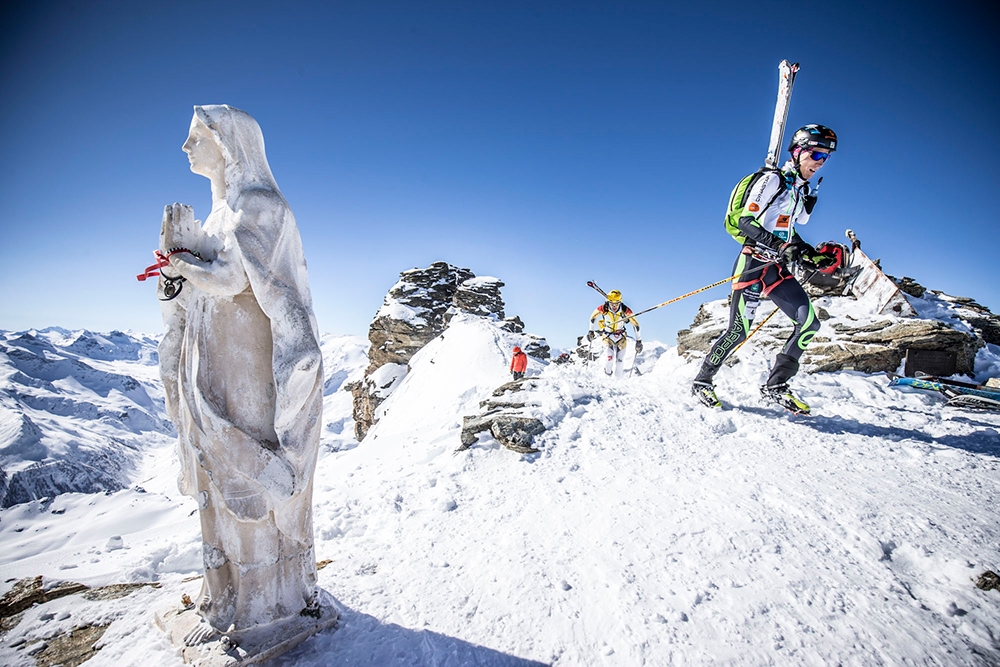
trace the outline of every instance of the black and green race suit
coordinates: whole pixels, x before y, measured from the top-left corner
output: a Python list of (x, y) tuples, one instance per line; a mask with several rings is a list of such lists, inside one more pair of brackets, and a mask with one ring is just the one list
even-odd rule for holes
[[(788, 176), (783, 183), (780, 174), (768, 175), (753, 187), (739, 218), (739, 228), (747, 240), (734, 266), (733, 275), (740, 276), (734, 281), (728, 329), (712, 345), (695, 381), (710, 383), (729, 354), (748, 337), (760, 299), (766, 296), (795, 323), (792, 333), (777, 358), (767, 381), (768, 386), (784, 384), (797, 373), (800, 359), (806, 347), (821, 326), (807, 294), (791, 273), (781, 262), (763, 260), (754, 255), (755, 245), (776, 248), (790, 240), (793, 244), (801, 242), (795, 229), (795, 224), (803, 224), (809, 217), (803, 206), (804, 196), (809, 193), (808, 184), (789, 169), (790, 164), (785, 164), (785, 171)], [(762, 207), (760, 201), (772, 201), (773, 205)], [(778, 190), (777, 197), (768, 196)]]

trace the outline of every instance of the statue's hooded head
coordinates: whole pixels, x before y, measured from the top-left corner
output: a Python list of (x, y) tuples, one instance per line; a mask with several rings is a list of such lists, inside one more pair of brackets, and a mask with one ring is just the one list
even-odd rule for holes
[(277, 192), (278, 188), (272, 174), (267, 161), (262, 133), (255, 119), (246, 112), (228, 105), (194, 106), (194, 117), (212, 132), (221, 151), (225, 166), (226, 199), (232, 207), (242, 192), (251, 189), (269, 189)]

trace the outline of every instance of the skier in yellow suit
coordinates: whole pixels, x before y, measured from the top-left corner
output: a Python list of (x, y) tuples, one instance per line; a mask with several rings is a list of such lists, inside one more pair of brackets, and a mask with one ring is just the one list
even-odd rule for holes
[(607, 375), (619, 377), (627, 346), (626, 323), (631, 324), (635, 332), (635, 355), (639, 354), (643, 349), (639, 325), (630, 308), (622, 302), (621, 292), (617, 290), (608, 291), (606, 302), (595, 309), (590, 318), (590, 325), (587, 338), (591, 342), (599, 332), (602, 337), (605, 346), (606, 358), (605, 371)]

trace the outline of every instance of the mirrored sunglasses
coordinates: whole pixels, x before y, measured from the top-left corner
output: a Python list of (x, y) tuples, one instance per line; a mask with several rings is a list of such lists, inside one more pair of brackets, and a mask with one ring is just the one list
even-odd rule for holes
[(820, 152), (814, 151), (809, 154), (810, 158), (814, 161), (820, 162), (824, 161), (830, 157), (831, 153)]

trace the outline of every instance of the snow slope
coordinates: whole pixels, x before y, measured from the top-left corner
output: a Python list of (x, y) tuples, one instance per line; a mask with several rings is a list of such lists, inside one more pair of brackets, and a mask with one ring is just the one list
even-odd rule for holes
[[(759, 404), (754, 394), (767, 369), (767, 355), (752, 349), (717, 378), (724, 411), (706, 411), (687, 392), (696, 367), (665, 346), (647, 343), (641, 374), (610, 382), (594, 366), (532, 363), (526, 411), (549, 427), (535, 442), (540, 454), (515, 455), (484, 433), (471, 449), (456, 453), (463, 415), (476, 414), (494, 387), (506, 381), (512, 335), (479, 318), (460, 318), (412, 359), (410, 372), (381, 407), (381, 419), (362, 444), (353, 441), (349, 394), (337, 389), (364, 370), (363, 340), (324, 337), (328, 379), (323, 450), (316, 477), (315, 524), (321, 583), (344, 607), (340, 629), (311, 639), (276, 662), (287, 665), (637, 665), (716, 664), (987, 665), (1000, 663), (1000, 592), (975, 589), (972, 581), (986, 569), (1000, 572), (1000, 414), (948, 408), (938, 396), (889, 386), (886, 377), (847, 372), (802, 377), (797, 384), (817, 415), (801, 419)], [(165, 448), (149, 453), (139, 487), (104, 495), (68, 494), (0, 510), (0, 576), (5, 591), (16, 579), (36, 575), (97, 585), (128, 581), (157, 581), (161, 588), (144, 588), (121, 599), (95, 603), (75, 594), (34, 608), (0, 640), (0, 663), (30, 666), (37, 641), (86, 623), (111, 622), (90, 665), (181, 664), (176, 652), (151, 623), (151, 611), (197, 593), (201, 554), (195, 503), (175, 491), (176, 462)], [(996, 369), (1000, 348), (982, 349), (976, 368)]]

